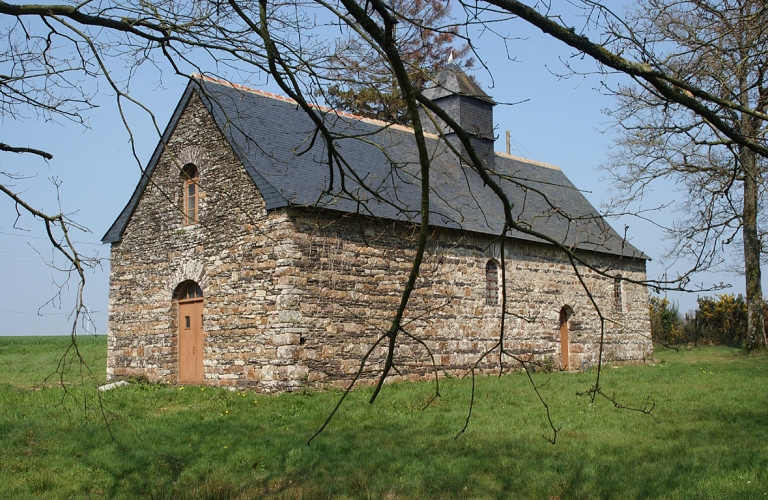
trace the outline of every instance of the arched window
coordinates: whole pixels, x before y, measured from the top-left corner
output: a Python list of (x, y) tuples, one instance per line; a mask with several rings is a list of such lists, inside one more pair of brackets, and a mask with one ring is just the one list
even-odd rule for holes
[(493, 260), (489, 260), (486, 265), (486, 305), (499, 305), (498, 264)]
[(182, 169), (183, 189), (184, 187), (183, 205), (185, 225), (197, 224), (198, 214), (199, 188), (198, 183), (199, 179), (197, 166), (189, 164)]

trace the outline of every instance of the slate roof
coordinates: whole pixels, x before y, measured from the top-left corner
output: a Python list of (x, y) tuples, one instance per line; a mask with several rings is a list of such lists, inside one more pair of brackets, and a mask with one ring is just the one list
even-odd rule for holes
[[(341, 177), (336, 166), (331, 187), (326, 147), (319, 136), (313, 141), (314, 127), (309, 117), (290, 99), (206, 78), (197, 78), (188, 85), (140, 182), (123, 211), (102, 239), (104, 243), (118, 242), (159, 159), (163, 149), (193, 93), (198, 94), (264, 198), (268, 210), (291, 206), (317, 207), (401, 221), (420, 222), (420, 171), (414, 134), (411, 129), (317, 108), (338, 138), (336, 144), (346, 163), (343, 167), (346, 187), (351, 194), (340, 194)], [(569, 246), (632, 258), (649, 259), (617, 234), (559, 168), (502, 154), (496, 153), (495, 176), (514, 205), (513, 214), (520, 223)], [(496, 236), (503, 229), (503, 205), (472, 169), (462, 165), (437, 136), (427, 136), (431, 159), (431, 206), (430, 225)], [(512, 237), (530, 241), (542, 241), (536, 237), (515, 230)], [(364, 186), (377, 193), (384, 200), (377, 200)]]

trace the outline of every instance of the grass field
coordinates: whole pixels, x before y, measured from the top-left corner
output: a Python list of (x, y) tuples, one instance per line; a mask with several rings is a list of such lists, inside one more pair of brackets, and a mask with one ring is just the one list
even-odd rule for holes
[[(100, 414), (93, 385), (82, 388), (78, 366), (70, 364), (66, 379), (69, 396), (58, 386), (40, 382), (55, 369), (67, 342), (58, 338), (0, 338), (0, 498), (142, 498), (217, 499), (278, 498), (522, 498), (560, 499), (603, 498), (659, 498), (768, 499), (768, 355), (745, 356), (739, 351), (720, 347), (656, 351), (657, 365), (606, 368), (603, 383), (622, 403), (641, 404), (648, 396), (656, 402), (655, 420), (641, 413), (615, 409), (609, 402), (574, 395), (592, 384), (595, 374), (574, 373), (535, 376), (560, 431), (555, 446), (541, 436), (551, 436), (543, 411), (523, 374), (479, 378), (472, 420), (466, 433), (454, 440), (466, 417), (470, 391), (469, 380), (442, 380), (441, 397), (432, 407), (421, 410), (434, 388), (429, 384), (396, 384), (387, 386), (373, 406), (367, 404), (368, 388), (354, 392), (328, 429), (308, 447), (305, 442), (324, 420), (340, 395), (335, 391), (272, 396), (208, 388), (137, 384), (104, 393), (104, 405), (114, 440)], [(103, 383), (106, 340), (102, 337), (82, 339), (82, 350)]]

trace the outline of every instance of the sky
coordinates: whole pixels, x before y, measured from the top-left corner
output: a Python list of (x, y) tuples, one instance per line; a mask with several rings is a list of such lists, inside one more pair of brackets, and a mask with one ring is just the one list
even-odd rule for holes
[[(518, 20), (495, 28), (512, 39), (505, 44), (488, 32), (475, 40), (475, 48), (489, 68), (472, 72), (486, 92), (499, 103), (494, 110), (497, 137), (496, 151), (505, 151), (505, 130), (512, 135), (512, 154), (558, 166), (599, 210), (611, 197), (611, 187), (597, 167), (605, 160), (613, 139), (603, 109), (611, 107), (614, 100), (598, 91), (603, 75), (560, 77), (556, 74), (567, 72), (563, 61), (575, 62), (587, 71), (596, 69), (592, 62), (571, 59), (572, 50)], [(26, 145), (48, 150), (55, 156), (49, 163), (30, 155), (1, 154), (0, 171), (14, 172), (25, 177), (8, 186), (48, 212), (58, 213), (60, 207), (88, 231), (72, 233), (82, 253), (100, 258), (98, 266), (86, 273), (85, 297), (93, 322), (77, 325), (78, 333), (107, 334), (109, 263), (109, 247), (99, 241), (126, 204), (140, 179), (140, 169), (112, 96), (101, 92), (94, 101), (99, 106), (86, 114), (88, 128), (72, 123), (54, 123), (32, 117), (21, 121), (2, 116), (0, 141), (14, 145)], [(0, 335), (67, 335), (73, 329), (70, 315), (75, 299), (76, 279), (67, 284), (65, 274), (50, 266), (52, 253), (41, 222), (23, 213), (18, 219), (14, 205), (6, 196), (0, 199)], [(151, 109), (161, 129), (165, 126), (187, 83), (185, 78), (165, 73), (160, 80), (156, 71), (136, 77), (130, 93)], [(629, 241), (649, 256), (648, 278), (660, 278), (666, 271), (672, 277), (678, 269), (665, 269), (660, 259), (668, 245), (658, 227), (635, 218), (609, 221), (620, 234), (626, 225)], [(157, 144), (157, 135), (147, 115), (128, 109), (128, 119), (135, 137), (136, 157), (145, 166)], [(734, 285), (727, 293), (744, 293), (743, 277), (712, 273), (699, 276), (696, 281), (708, 286), (721, 282)], [(646, 202), (650, 204), (672, 201), (679, 195), (673, 186), (661, 185)], [(696, 308), (696, 294), (669, 293), (669, 298), (678, 303), (682, 313)], [(265, 80), (259, 88), (276, 93), (282, 93), (273, 82)], [(673, 214), (659, 214), (660, 223), (668, 223)], [(613, 74), (608, 81), (617, 84), (622, 78)], [(54, 257), (53, 264), (61, 264), (60, 257)]]

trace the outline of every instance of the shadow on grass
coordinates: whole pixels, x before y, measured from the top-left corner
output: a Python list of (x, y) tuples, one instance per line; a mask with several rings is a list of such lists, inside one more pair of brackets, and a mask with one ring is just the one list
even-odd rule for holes
[[(753, 441), (755, 434), (766, 435), (768, 419), (764, 413), (713, 408), (686, 416), (685, 429), (672, 422), (658, 424), (606, 407), (596, 409), (597, 415), (620, 415), (617, 419), (602, 422), (603, 429), (590, 436), (591, 421), (574, 422), (554, 447), (540, 437), (545, 425), (532, 425), (522, 429), (487, 426), (483, 421), (494, 417), (482, 408), (475, 427), (456, 441), (452, 437), (460, 421), (454, 411), (429, 410), (418, 415), (378, 408), (368, 409), (358, 403), (347, 416), (310, 446), (303, 444), (318, 414), (273, 414), (268, 425), (253, 423), (247, 418), (220, 415), (191, 422), (183, 413), (161, 418), (162, 423), (142, 432), (142, 442), (114, 449), (110, 496), (169, 498), (451, 498), (508, 498), (512, 496), (535, 498), (755, 498), (764, 496), (751, 485), (766, 485), (766, 475), (755, 472), (768, 470), (766, 447), (732, 446)], [(89, 460), (91, 467), (104, 467), (104, 458), (94, 453)], [(735, 482), (740, 475), (751, 474), (751, 484)], [(143, 447), (142, 443), (163, 443)]]
[(428, 385), (400, 384), (388, 386), (374, 406), (366, 404), (369, 389), (354, 392), (338, 417), (310, 447), (304, 444), (334, 405), (339, 393), (306, 393), (273, 397), (214, 389), (137, 384), (107, 394), (107, 405), (121, 417), (112, 421), (118, 442), (111, 442), (102, 421), (55, 406), (55, 391), (13, 391), (0, 388), (0, 457), (3, 461), (0, 493), (11, 498), (155, 498), (160, 499), (345, 498), (765, 498), (768, 491), (768, 448), (763, 437), (768, 434), (768, 394), (753, 383), (765, 367), (764, 361), (746, 369), (740, 359), (734, 365), (705, 366), (718, 375), (702, 376), (705, 367), (692, 363), (681, 368), (631, 367), (614, 370), (607, 375), (627, 400), (641, 400), (650, 393), (659, 401), (659, 425), (641, 414), (613, 409), (607, 402), (573, 396), (592, 380), (587, 375), (567, 374), (552, 377), (546, 388), (556, 423), (564, 427), (554, 447), (541, 438), (548, 430), (541, 411), (522, 376), (478, 379), (477, 405), (468, 432), (454, 440), (467, 412), (469, 381), (446, 380), (442, 386), (443, 397), (432, 408), (418, 410), (432, 389)]

